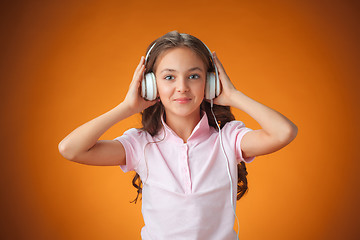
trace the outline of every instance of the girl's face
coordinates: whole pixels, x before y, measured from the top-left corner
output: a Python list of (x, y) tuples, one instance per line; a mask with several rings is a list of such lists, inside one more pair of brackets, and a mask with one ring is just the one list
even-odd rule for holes
[(185, 47), (176, 47), (163, 52), (158, 58), (156, 62), (156, 69), (155, 73), (158, 91), (161, 101), (164, 106), (167, 117), (170, 115), (181, 117), (195, 116), (199, 117), (200, 111), (199, 109), (204, 97), (204, 93), (206, 76), (206, 66), (199, 56), (189, 48)]

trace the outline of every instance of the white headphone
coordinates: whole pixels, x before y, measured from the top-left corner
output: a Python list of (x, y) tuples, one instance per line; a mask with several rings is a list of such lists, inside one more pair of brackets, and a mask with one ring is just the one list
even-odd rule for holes
[[(215, 73), (213, 72), (207, 72), (207, 76), (205, 88), (205, 98), (208, 100), (212, 100), (217, 97), (220, 93), (220, 83), (218, 75), (218, 70), (214, 62), (214, 59), (212, 54), (209, 48), (203, 43), (209, 52), (215, 71)], [(142, 97), (150, 101), (155, 100), (157, 96), (157, 90), (155, 73), (151, 72), (146, 74), (145, 75), (142, 80), (142, 89), (141, 93)], [(150, 55), (152, 49), (156, 44), (155, 42), (150, 48), (147, 53), (145, 59), (145, 64), (147, 63), (149, 55)]]

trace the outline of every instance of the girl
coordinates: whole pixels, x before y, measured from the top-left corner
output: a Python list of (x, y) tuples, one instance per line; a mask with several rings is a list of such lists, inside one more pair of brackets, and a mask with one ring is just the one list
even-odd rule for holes
[[(216, 54), (212, 54), (202, 42), (193, 36), (172, 31), (155, 40), (149, 47), (147, 52), (148, 58), (141, 57), (124, 101), (111, 110), (77, 128), (62, 140), (59, 145), (59, 151), (65, 158), (79, 163), (93, 165), (120, 165), (123, 171), (136, 171), (133, 184), (143, 196), (142, 209), (145, 224), (141, 232), (142, 239), (211, 239), (215, 240), (236, 239), (236, 233), (233, 229), (235, 217), (234, 198), (240, 199), (247, 190), (247, 186), (245, 162), (249, 163), (257, 156), (275, 152), (290, 143), (297, 136), (297, 127), (282, 114), (253, 100), (237, 90), (231, 82)], [(121, 136), (113, 140), (98, 140), (102, 134), (115, 124), (136, 113), (141, 113), (143, 128), (128, 130)], [(214, 100), (214, 108), (204, 97), (208, 72), (214, 72), (216, 67), (219, 72), (218, 76), (222, 87), (221, 93)], [(144, 74), (154, 72), (157, 89), (157, 100), (147, 101), (141, 95), (142, 81)], [(255, 131), (245, 127), (243, 123), (235, 120), (230, 110), (230, 106), (240, 109), (253, 117), (263, 128)], [(217, 129), (219, 120), (221, 132)], [(216, 121), (212, 113), (213, 109)]]

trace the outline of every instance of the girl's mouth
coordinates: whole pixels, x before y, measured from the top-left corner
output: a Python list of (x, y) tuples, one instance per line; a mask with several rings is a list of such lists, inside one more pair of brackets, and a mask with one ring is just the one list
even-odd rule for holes
[(176, 98), (174, 101), (178, 103), (183, 104), (187, 103), (191, 101), (191, 98)]

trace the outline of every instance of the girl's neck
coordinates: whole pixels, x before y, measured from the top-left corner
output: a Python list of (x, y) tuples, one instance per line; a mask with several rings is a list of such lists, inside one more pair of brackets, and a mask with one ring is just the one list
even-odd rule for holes
[(201, 118), (200, 110), (196, 111), (190, 115), (184, 117), (176, 115), (169, 113), (165, 113), (166, 115), (166, 123), (179, 137), (183, 139), (184, 143), (186, 143), (196, 125), (198, 124)]

